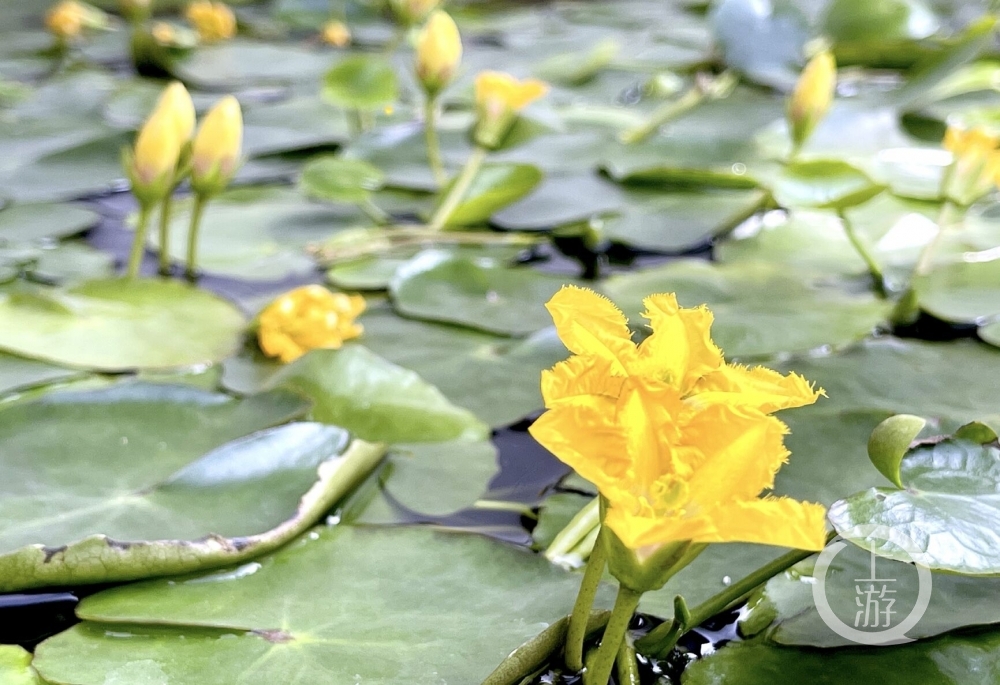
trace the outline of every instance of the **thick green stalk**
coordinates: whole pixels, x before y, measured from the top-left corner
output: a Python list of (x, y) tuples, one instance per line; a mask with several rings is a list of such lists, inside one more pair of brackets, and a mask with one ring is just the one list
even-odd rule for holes
[(188, 235), (185, 275), (188, 280), (192, 282), (197, 279), (197, 247), (198, 235), (203, 215), (204, 209), (208, 201), (207, 197), (200, 193), (195, 195)]
[(612, 613), (604, 632), (600, 646), (593, 658), (587, 665), (583, 680), (584, 685), (607, 685), (618, 653), (642, 593), (620, 586)]
[(856, 251), (865, 263), (871, 276), (876, 293), (880, 297), (884, 299), (886, 296), (886, 291), (884, 275), (879, 265), (867, 247), (857, 234), (852, 222), (849, 220), (844, 211), (838, 211), (838, 215), (843, 225), (846, 236)]
[(439, 187), (443, 187), (447, 180), (443, 165), (439, 140), (437, 130), (437, 112), (438, 106), (436, 97), (428, 95), (425, 101), (424, 116), (424, 125), (428, 159), (435, 181)]
[(139, 211), (135, 233), (131, 249), (127, 267), (127, 278), (134, 279), (138, 276), (144, 254), (146, 237), (148, 231), (151, 206), (148, 204), (141, 203), (139, 207)]
[(446, 196), (436, 211), (429, 224), (429, 228), (436, 231), (443, 229), (449, 219), (474, 181), (487, 155), (487, 149), (477, 146), (472, 152), (460, 174), (451, 187)]
[(595, 497), (592, 501), (583, 507), (571, 520), (563, 530), (558, 533), (544, 553), (545, 557), (552, 562), (567, 555), (576, 547), (594, 530), (600, 526), (600, 507), (599, 497)]
[(588, 560), (570, 619), (566, 635), (565, 658), (567, 667), (576, 672), (583, 670), (583, 650), (587, 629), (587, 623), (596, 594), (606, 565), (606, 552), (605, 547), (601, 542), (599, 533), (597, 542)]
[[(765, 565), (706, 601), (692, 609), (688, 618), (682, 621), (675, 620), (665, 622), (636, 642), (636, 648), (640, 653), (657, 658), (665, 658), (673, 648), (680, 636), (689, 629), (697, 626), (714, 616), (745, 599), (773, 577), (817, 552), (806, 550), (793, 550)], [(830, 532), (827, 537), (827, 543), (835, 537), (836, 532)]]
[(173, 200), (172, 192), (166, 196), (163, 200), (160, 207), (159, 230), (159, 274), (162, 276), (169, 276), (171, 272), (170, 266), (169, 241), (169, 231), (172, 212)]
[[(547, 663), (563, 646), (570, 617), (566, 616), (560, 619), (536, 636), (516, 649), (483, 681), (482, 685), (518, 685), (525, 678), (536, 672)], [(606, 610), (590, 614), (587, 624), (587, 632), (592, 633), (602, 628), (608, 623), (611, 613)]]
[(622, 642), (616, 661), (617, 667), (617, 679), (618, 685), (641, 685), (640, 676), (637, 662), (635, 649), (627, 637)]

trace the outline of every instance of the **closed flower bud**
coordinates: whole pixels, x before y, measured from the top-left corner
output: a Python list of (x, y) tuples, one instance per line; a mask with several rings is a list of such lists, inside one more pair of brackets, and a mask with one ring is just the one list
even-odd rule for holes
[(1000, 138), (981, 128), (966, 128), (956, 125), (948, 125), (943, 143), (944, 147), (952, 153), (953, 161), (945, 174), (943, 192), (948, 199), (962, 206), (969, 205), (997, 186), (1000, 179)]
[(190, 140), (194, 132), (196, 121), (196, 111), (190, 95), (183, 84), (178, 81), (173, 81), (162, 93), (155, 108), (154, 113), (164, 113), (170, 116), (175, 125), (176, 134), (182, 145)]
[(46, 28), (60, 41), (64, 43), (79, 36), (84, 29), (104, 29), (109, 27), (108, 17), (102, 10), (77, 0), (63, 0), (51, 8), (47, 13), (45, 19)]
[(406, 25), (414, 25), (423, 22), (426, 17), (441, 4), (441, 0), (391, 0), (390, 4), (393, 12), (397, 19), (402, 23)]
[(326, 44), (337, 47), (344, 47), (350, 44), (352, 37), (349, 29), (343, 22), (337, 21), (331, 21), (324, 25), (321, 34), (321, 38)]
[(186, 17), (196, 29), (201, 39), (206, 42), (214, 42), (232, 38), (236, 32), (236, 18), (232, 11), (225, 3), (208, 0), (197, 0), (189, 5), (186, 12)]
[(418, 36), (416, 56), (416, 73), (425, 90), (430, 94), (435, 94), (445, 87), (454, 77), (462, 56), (462, 46), (460, 34), (454, 21), (446, 12), (439, 10), (434, 12)]
[(477, 123), (473, 134), (476, 143), (488, 149), (495, 149), (501, 145), (515, 122), (519, 112), (532, 102), (543, 96), (548, 90), (548, 86), (543, 82), (536, 79), (528, 79), (521, 81), (503, 72), (486, 71), (478, 75), (475, 82), (475, 100), (477, 112)]
[(134, 150), (131, 154), (126, 153), (126, 170), (131, 180), (133, 193), (142, 204), (156, 203), (172, 190), (175, 172), (183, 142), (178, 135), (178, 125), (169, 111), (155, 111), (142, 128), (137, 138)]
[(231, 94), (219, 101), (208, 113), (203, 120), (193, 143), (191, 162), (191, 184), (195, 191), (202, 194), (213, 195), (221, 191), (228, 183), (237, 169), (241, 153), (243, 130), (241, 109), (237, 100)]
[(808, 63), (802, 72), (788, 103), (787, 113), (793, 145), (797, 149), (803, 145), (817, 125), (826, 115), (834, 98), (837, 76), (835, 58), (831, 52), (824, 50), (815, 55)]
[(365, 309), (366, 303), (364, 297), (332, 292), (319, 285), (310, 285), (295, 289), (281, 296), (262, 311), (259, 317), (258, 342), (263, 352), (269, 357), (277, 357), (284, 363), (292, 362), (313, 349), (336, 349), (341, 347), (344, 341), (359, 337), (364, 329), (354, 321)]

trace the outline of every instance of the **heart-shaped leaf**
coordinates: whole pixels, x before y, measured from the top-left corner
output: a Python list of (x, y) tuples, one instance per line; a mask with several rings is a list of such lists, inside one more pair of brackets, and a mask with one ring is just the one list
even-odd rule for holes
[[(483, 165), (468, 189), (462, 196), (458, 205), (448, 218), (447, 224), (453, 226), (462, 226), (486, 223), (495, 212), (515, 202), (530, 193), (542, 180), (542, 172), (533, 165), (520, 164), (495, 163)], [(451, 186), (442, 191), (442, 197), (446, 197)]]
[(344, 59), (327, 72), (323, 80), (323, 96), (334, 104), (343, 108), (369, 110), (393, 104), (399, 95), (396, 74), (391, 64), (383, 58), (372, 55), (353, 55)]

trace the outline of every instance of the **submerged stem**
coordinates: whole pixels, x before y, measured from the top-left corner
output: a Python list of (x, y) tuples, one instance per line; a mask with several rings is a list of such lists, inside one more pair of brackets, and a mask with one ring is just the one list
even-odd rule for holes
[(148, 231), (151, 206), (146, 203), (140, 203), (136, 229), (131, 248), (127, 268), (127, 278), (134, 279), (138, 276), (144, 254), (146, 237)]
[(465, 165), (430, 221), (429, 228), (436, 231), (443, 229), (449, 219), (474, 181), (487, 155), (487, 149), (477, 146), (473, 150)]
[(436, 97), (428, 95), (425, 101), (424, 116), (424, 125), (428, 159), (435, 181), (439, 186), (443, 186), (447, 180), (443, 165), (439, 140), (436, 127), (437, 123), (437, 101)]
[(587, 624), (591, 610), (606, 564), (606, 557), (605, 546), (599, 541), (602, 534), (598, 533), (598, 540), (588, 560), (580, 587), (569, 622), (566, 636), (565, 659), (568, 668), (579, 673), (583, 668), (583, 648), (587, 630)]
[[(758, 569), (711, 598), (693, 608), (687, 620), (681, 620), (677, 617), (672, 621), (665, 622), (637, 641), (636, 648), (640, 653), (656, 658), (665, 658), (676, 644), (677, 640), (689, 629), (699, 625), (737, 603), (741, 602), (773, 577), (817, 552), (808, 550), (792, 550)], [(836, 532), (831, 530), (826, 539), (827, 544), (836, 536)]]
[(196, 280), (197, 276), (197, 247), (198, 235), (205, 205), (208, 199), (205, 195), (199, 193), (194, 195), (194, 201), (188, 234), (185, 276), (190, 281)]
[(614, 608), (602, 638), (600, 646), (584, 672), (584, 685), (607, 685), (612, 670), (622, 642), (625, 638), (627, 630), (642, 593), (620, 585)]

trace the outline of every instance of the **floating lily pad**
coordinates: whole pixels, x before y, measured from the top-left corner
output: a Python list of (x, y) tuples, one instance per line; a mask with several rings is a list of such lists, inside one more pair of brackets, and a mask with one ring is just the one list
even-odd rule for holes
[(1000, 347), (1000, 322), (997, 322), (981, 327), (978, 332), (979, 336), (985, 341), (995, 346)]
[(65, 381), (80, 377), (85, 374), (80, 371), (18, 356), (0, 353), (0, 395), (6, 394), (10, 392), (39, 386), (54, 382)]
[(921, 308), (938, 318), (959, 323), (977, 323), (1000, 316), (1000, 258), (989, 261), (962, 261), (935, 266), (929, 274), (915, 279), (913, 285), (917, 293)]
[(346, 117), (334, 107), (316, 96), (306, 97), (294, 97), (288, 100), (269, 105), (252, 105), (244, 116), (244, 149), (247, 154), (256, 156), (342, 143), (348, 139), (350, 131)]
[(62, 365), (108, 371), (187, 366), (220, 361), (237, 349), (246, 323), (242, 315), (231, 305), (211, 294), (174, 281), (109, 279), (85, 282), (70, 288), (11, 292), (0, 294), (0, 348), (13, 353)]
[(602, 287), (638, 325), (638, 310), (644, 297), (658, 292), (676, 292), (682, 306), (708, 305), (715, 315), (713, 337), (728, 355), (735, 357), (763, 356), (783, 352), (801, 352), (827, 345), (840, 346), (863, 338), (883, 322), (889, 311), (889, 305), (866, 292), (850, 293), (842, 284), (815, 273), (796, 271), (763, 262), (716, 265), (699, 260), (680, 260), (661, 267), (610, 278)]
[(89, 280), (113, 277), (115, 270), (115, 259), (113, 255), (95, 248), (80, 240), (71, 240), (62, 242), (51, 248), (42, 250), (37, 259), (28, 270), (28, 276), (32, 280), (47, 284), (59, 284), (64, 285)]
[(326, 73), (323, 82), (323, 96), (334, 104), (347, 109), (374, 109), (393, 104), (398, 96), (397, 77), (392, 65), (387, 59), (373, 55), (352, 55), (342, 60)]
[(684, 191), (667, 193), (636, 190), (629, 190), (623, 212), (618, 216), (607, 219), (604, 223), (604, 232), (608, 238), (636, 248), (666, 252), (682, 252), (697, 246), (735, 227), (758, 210), (766, 200), (765, 192), (757, 190), (720, 190), (711, 191)]
[(931, 36), (940, 29), (940, 21), (928, 5), (920, 0), (834, 0), (827, 7), (822, 20), (823, 32), (833, 40), (838, 61), (847, 64), (863, 64), (875, 66), (906, 66), (922, 55), (916, 42)]
[(41, 681), (31, 665), (32, 655), (21, 647), (13, 645), (0, 645), (0, 678), (7, 685), (41, 685)]
[(550, 325), (551, 319), (543, 305), (565, 284), (565, 279), (555, 278), (525, 267), (508, 267), (491, 260), (458, 256), (442, 251), (431, 250), (421, 253), (399, 268), (392, 279), (390, 290), (395, 306), (404, 316), (463, 325), (489, 332), (507, 335), (525, 335)]
[(384, 176), (378, 168), (364, 161), (329, 155), (325, 155), (310, 160), (303, 169), (300, 179), (300, 185), (307, 195), (314, 198), (335, 202), (361, 202), (369, 199), (372, 193), (381, 188), (384, 182)]
[[(832, 631), (816, 609), (813, 593), (815, 556), (768, 581), (761, 603), (754, 605), (746, 621), (750, 623), (773, 615), (773, 623), (765, 634), (769, 640), (782, 644), (825, 648), (854, 646), (858, 644)], [(990, 602), (983, 602), (981, 597), (994, 595), (1000, 588), (1000, 579), (971, 577), (935, 572), (931, 577), (931, 591), (928, 604), (922, 618), (905, 634), (912, 639), (923, 639), (964, 627), (1000, 622), (1000, 608)], [(844, 545), (837, 553), (825, 574), (825, 596), (832, 612), (849, 627), (853, 627), (858, 609), (857, 579), (871, 578), (871, 554), (853, 545), (840, 543)], [(911, 564), (880, 558), (875, 563), (877, 578), (893, 579), (886, 587), (893, 592), (894, 625), (898, 625), (915, 608), (919, 594), (919, 577)], [(863, 629), (864, 615), (858, 626)], [(874, 617), (869, 615), (869, 626)]]
[(745, 161), (756, 156), (755, 148), (744, 140), (736, 140), (708, 138), (694, 139), (676, 136), (656, 138), (636, 147), (623, 146), (608, 153), (602, 161), (602, 167), (616, 180), (624, 183), (690, 187), (755, 188), (758, 182)]
[(180, 80), (207, 90), (226, 90), (242, 86), (291, 84), (297, 82), (313, 84), (329, 66), (329, 56), (319, 51), (288, 44), (280, 45), (238, 39), (232, 41), (200, 47), (175, 65), (174, 70)]
[[(495, 212), (521, 199), (533, 190), (542, 181), (542, 173), (533, 165), (492, 163), (483, 166), (447, 220), (447, 224), (453, 226), (462, 226), (486, 223)], [(448, 192), (448, 187), (442, 192), (442, 197), (446, 197)]]
[(875, 182), (861, 170), (841, 160), (811, 160), (795, 162), (785, 167), (775, 180), (773, 188), (776, 200), (784, 206), (803, 206), (842, 210), (862, 204), (881, 192), (884, 188)]
[(6, 523), (0, 539), (0, 590), (5, 591), (48, 585), (65, 585), (140, 578), (226, 564), (273, 548), (307, 526), (329, 506), (332, 494), (343, 495), (345, 471), (338, 475), (340, 461), (330, 459), (344, 453), (350, 441), (345, 431), (314, 424), (297, 424), (266, 430), (305, 412), (309, 404), (292, 393), (273, 392), (238, 401), (227, 396), (182, 386), (135, 383), (113, 385), (93, 390), (52, 392), (8, 406), (0, 414), (0, 436), (5, 446), (2, 509)]
[(523, 199), (497, 212), (493, 218), (493, 223), (507, 230), (533, 230), (548, 229), (588, 219), (620, 209), (626, 199), (619, 186), (590, 174), (545, 178), (534, 191)]
[(1000, 632), (992, 631), (972, 635), (950, 636), (894, 647), (824, 651), (772, 646), (761, 640), (731, 644), (714, 655), (696, 662), (685, 672), (684, 685), (772, 685), (776, 682), (812, 682), (824, 685), (855, 685), (876, 679), (885, 685), (967, 685), (980, 682), (987, 683), (1000, 677)]
[(74, 205), (42, 203), (44, 204), (17, 204), (3, 209), (0, 213), (0, 243), (30, 243), (71, 236), (82, 232), (94, 226), (99, 221), (99, 215), (91, 210)]
[(763, 84), (786, 88), (794, 83), (797, 77), (797, 66), (802, 58), (804, 45), (811, 38), (807, 18), (797, 4), (786, 0), (765, 0), (759, 3), (752, 0), (723, 0), (714, 7), (711, 19), (712, 27), (727, 64)]
[(513, 340), (458, 327), (404, 319), (387, 310), (374, 308), (359, 319), (365, 327), (363, 344), (389, 360), (418, 373), (420, 377), (433, 384), (452, 402), (469, 410), (492, 427), (508, 425), (543, 407), (539, 386), (539, 373), (565, 358), (567, 353), (553, 329), (544, 329), (522, 340)]
[[(995, 496), (1000, 487), (1000, 448), (961, 439), (949, 439), (935, 444), (919, 446), (909, 452), (900, 464), (900, 477), (905, 489), (875, 488), (846, 497), (831, 507), (829, 518), (840, 534), (855, 544), (887, 558), (916, 563), (933, 569), (969, 575), (1000, 575), (1000, 555), (995, 550), (1000, 549), (1000, 507)], [(883, 540), (887, 530), (899, 539)]]
[(459, 438), (480, 438), (487, 434), (488, 428), (468, 411), (453, 405), (434, 387), (412, 371), (392, 363), (359, 345), (351, 344), (339, 350), (314, 350), (276, 373), (268, 382), (268, 387), (294, 390), (312, 399), (314, 403), (311, 415), (314, 419), (346, 428), (363, 439), (391, 443), (424, 441), (435, 442)]
[[(339, 526), (319, 530), (280, 553), (231, 571), (172, 581), (150, 582), (109, 591), (84, 600), (77, 612), (88, 621), (39, 646), (34, 665), (45, 679), (69, 685), (105, 685), (109, 678), (158, 678), (173, 685), (203, 685), (206, 672), (217, 685), (272, 685), (293, 673), (304, 682), (363, 682), (372, 685), (396, 684), (403, 678), (414, 685), (464, 685), (481, 682), (512, 650), (569, 612), (580, 581), (536, 555), (473, 535), (442, 534), (416, 528), (357, 528)], [(603, 592), (598, 605), (607, 606), (609, 598)]]
[(119, 186), (124, 176), (121, 166), (121, 150), (132, 143), (131, 136), (117, 134), (94, 139), (77, 146), (50, 154), (10, 171), (0, 171), (0, 185), (5, 196), (24, 202), (33, 202), (70, 199), (84, 195), (107, 191)]
[(385, 465), (375, 476), (377, 493), (359, 492), (359, 502), (346, 505), (363, 507), (363, 511), (352, 522), (369, 524), (407, 522), (434, 522), (471, 506), (486, 492), (489, 481), (497, 472), (496, 449), (489, 440), (475, 441), (456, 440), (442, 443), (423, 443), (391, 446)]

